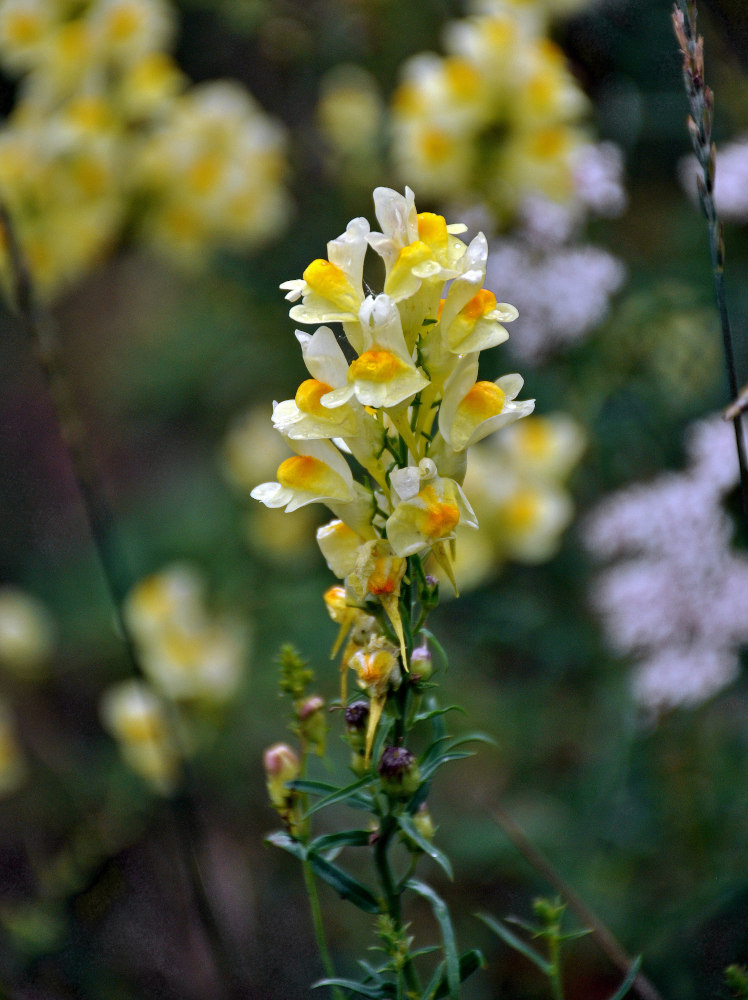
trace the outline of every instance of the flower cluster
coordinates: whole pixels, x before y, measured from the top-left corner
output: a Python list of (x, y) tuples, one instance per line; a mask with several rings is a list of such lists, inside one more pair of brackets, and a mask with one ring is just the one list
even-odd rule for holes
[(684, 472), (663, 474), (651, 484), (632, 486), (603, 501), (587, 523), (586, 542), (593, 553), (616, 561), (596, 578), (592, 601), (601, 615), (612, 647), (617, 653), (635, 657), (637, 664), (633, 678), (633, 695), (642, 709), (655, 714), (676, 706), (699, 704), (736, 678), (739, 668), (738, 649), (748, 641), (744, 609), (748, 591), (748, 559), (731, 549), (732, 523), (724, 507), (724, 499), (737, 483), (738, 469), (733, 428), (718, 418), (694, 426), (689, 443), (690, 464)]
[[(328, 610), (347, 636), (342, 669), (352, 668), (371, 699), (368, 747), (389, 688), (398, 686), (401, 669), (408, 669), (408, 648), (399, 603), (403, 580), (414, 571), (408, 560), (433, 557), (453, 582), (453, 544), (458, 526), (477, 527), (477, 518), (462, 488), (469, 448), (482, 438), (532, 412), (534, 401), (517, 399), (524, 380), (514, 373), (491, 382), (478, 379), (479, 352), (506, 341), (505, 323), (516, 318), (517, 311), (484, 288), (488, 242), (480, 233), (467, 245), (456, 235), (465, 229), (431, 213), (417, 213), (413, 192), (376, 188), (373, 201), (382, 232), (372, 232), (365, 218), (353, 219), (342, 235), (328, 244), (328, 258), (312, 261), (300, 279), (284, 282), (292, 319), (305, 324), (341, 323), (346, 338), (343, 345), (327, 324), (312, 333), (296, 331), (310, 377), (301, 383), (294, 398), (273, 405), (273, 423), (295, 454), (279, 464), (276, 480), (256, 486), (251, 495), (268, 506), (291, 511), (314, 502), (324, 502), (336, 517), (317, 531), (317, 540), (329, 567), (345, 584), (328, 595)], [(369, 246), (381, 257), (386, 275), (382, 294), (371, 294), (363, 279), (364, 259)]]
[(193, 701), (222, 704), (234, 695), (243, 674), (246, 651), (246, 631), (237, 622), (216, 617), (209, 613), (205, 603), (205, 582), (193, 567), (183, 564), (174, 564), (142, 580), (130, 594), (125, 606), (125, 618), (138, 649), (139, 661), (145, 673), (160, 692), (174, 701)]
[(575, 191), (575, 167), (589, 141), (581, 124), (588, 109), (587, 99), (572, 75), (561, 50), (548, 38), (549, 18), (555, 5), (497, 0), (473, 4), (473, 15), (447, 25), (444, 40), (447, 56), (424, 52), (407, 61), (392, 103), (393, 158), (400, 174), (412, 179), (423, 193), (438, 199), (483, 198), (501, 218), (511, 215), (527, 193), (541, 193), (559, 201), (571, 198)]
[(38, 289), (48, 297), (81, 276), (127, 231), (182, 260), (196, 260), (211, 245), (249, 246), (275, 232), (288, 213), (288, 198), (282, 186), (284, 162), (282, 131), (238, 84), (220, 81), (191, 86), (167, 51), (175, 28), (169, 0), (89, 0), (79, 3), (45, 0), (6, 0), (0, 7), (0, 65), (19, 79), (17, 104), (0, 129), (0, 191), (14, 221)]
[(150, 683), (132, 680), (123, 682), (107, 690), (102, 700), (101, 713), (105, 727), (117, 738), (125, 760), (160, 791), (169, 791), (176, 780), (180, 752), (193, 749), (188, 725), (175, 733), (175, 720), (186, 722), (187, 716), (165, 711), (165, 705), (171, 704), (192, 710), (219, 708), (234, 695), (243, 676), (247, 652), (247, 630), (235, 621), (216, 617), (206, 609), (204, 580), (195, 569), (183, 564), (174, 564), (140, 581), (130, 594), (124, 608), (124, 617), (137, 651), (138, 661)]

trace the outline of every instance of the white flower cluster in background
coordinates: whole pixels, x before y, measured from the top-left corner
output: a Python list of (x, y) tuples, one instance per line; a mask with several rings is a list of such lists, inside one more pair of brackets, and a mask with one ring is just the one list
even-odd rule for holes
[(626, 277), (625, 265), (608, 251), (590, 244), (562, 244), (542, 248), (523, 234), (492, 241), (487, 280), (489, 287), (499, 280), (510, 287), (520, 315), (514, 326), (510, 350), (521, 361), (537, 364), (555, 353), (576, 343), (601, 323), (608, 315), (611, 297), (622, 288)]
[(717, 417), (694, 425), (688, 441), (689, 465), (684, 472), (663, 474), (650, 483), (628, 487), (603, 501), (589, 519), (585, 533), (586, 544), (595, 555), (613, 562), (595, 578), (591, 601), (601, 616), (611, 646), (616, 653), (636, 660), (632, 683), (634, 700), (651, 715), (674, 707), (700, 704), (732, 681), (739, 675), (739, 648), (748, 641), (748, 558), (732, 548), (733, 524), (724, 506), (725, 497), (739, 480), (733, 427)]

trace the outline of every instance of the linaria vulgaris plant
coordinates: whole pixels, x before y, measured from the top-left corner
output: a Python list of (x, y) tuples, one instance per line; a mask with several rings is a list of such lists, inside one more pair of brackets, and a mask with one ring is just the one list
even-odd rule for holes
[[(328, 613), (340, 629), (332, 652), (340, 653), (340, 701), (335, 707), (351, 752), (349, 777), (340, 782), (315, 780), (306, 774), (310, 754), (324, 755), (326, 725), (323, 699), (311, 689), (313, 675), (295, 649), (285, 646), (281, 654), (281, 692), (291, 698), (298, 751), (283, 741), (266, 749), (264, 763), (270, 800), (284, 823), (268, 840), (302, 861), (316, 935), (327, 977), (322, 981), (336, 996), (457, 998), (461, 983), (483, 963), (476, 949), (459, 953), (447, 903), (416, 873), (425, 855), (452, 878), (452, 864), (435, 842), (428, 801), (432, 781), (443, 764), (470, 755), (464, 745), (487, 737), (473, 733), (454, 738), (446, 732), (445, 709), (437, 702), (435, 678), (445, 656), (426, 623), (439, 598), (436, 569), (454, 585), (455, 532), (459, 526), (478, 526), (463, 485), (471, 445), (531, 412), (535, 402), (517, 400), (524, 381), (515, 373), (491, 382), (478, 380), (478, 355), (508, 338), (504, 325), (518, 313), (483, 287), (488, 245), (481, 233), (467, 245), (457, 237), (465, 228), (432, 213), (417, 213), (413, 193), (377, 188), (373, 197), (382, 232), (371, 232), (365, 218), (354, 219), (341, 236), (328, 244), (328, 258), (312, 261), (300, 279), (285, 282), (293, 320), (308, 324), (342, 323), (343, 344), (328, 325), (319, 326), (313, 334), (297, 331), (309, 375), (291, 399), (273, 405), (273, 423), (295, 453), (280, 464), (275, 481), (256, 486), (252, 495), (267, 505), (292, 511), (311, 502), (324, 502), (336, 517), (317, 531), (317, 541), (331, 571), (342, 581), (324, 594)], [(337, 977), (326, 943), (315, 879), (331, 884), (341, 897), (374, 918), (381, 960), (361, 962), (361, 980)], [(441, 948), (418, 947), (403, 908), (414, 895), (428, 901), (441, 931)], [(318, 812), (341, 803), (370, 817), (352, 828), (315, 836), (312, 825)], [(563, 997), (558, 952), (562, 938), (559, 909), (543, 933), (550, 947), (549, 960), (540, 959), (555, 997)], [(364, 257), (369, 246), (383, 259), (385, 274), (383, 293), (374, 295), (363, 281)], [(365, 882), (352, 873), (344, 855), (352, 849), (370, 853), (376, 878)], [(634, 964), (616, 996), (623, 996), (638, 975)], [(358, 692), (349, 694), (349, 671), (353, 671)], [(514, 947), (516, 943), (488, 920), (488, 925)], [(538, 957), (520, 942), (519, 951)]]

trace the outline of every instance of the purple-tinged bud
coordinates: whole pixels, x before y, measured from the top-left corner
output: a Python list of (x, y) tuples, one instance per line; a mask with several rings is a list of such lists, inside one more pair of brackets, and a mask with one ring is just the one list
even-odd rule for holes
[(315, 713), (321, 711), (325, 704), (324, 699), (318, 695), (312, 695), (307, 698), (298, 704), (297, 711), (297, 716), (300, 722), (305, 722)]
[(424, 681), (429, 679), (433, 671), (433, 659), (428, 646), (424, 644), (413, 650), (410, 660), (410, 667), (411, 675), (414, 680)]
[(361, 732), (365, 731), (367, 725), (369, 713), (369, 703), (364, 700), (359, 700), (347, 706), (345, 710), (345, 717), (346, 725), (349, 731)]
[[(345, 710), (345, 717), (347, 733), (347, 741), (354, 753), (354, 762), (356, 755), (361, 754), (363, 759), (368, 721), (370, 712), (370, 707), (368, 702), (364, 700), (358, 700), (347, 706)], [(358, 761), (352, 765), (357, 774), (360, 769)]]
[(298, 732), (301, 738), (320, 756), (324, 755), (327, 730), (328, 728), (324, 711), (325, 703), (324, 699), (318, 695), (312, 695), (295, 703), (296, 715), (298, 723)]
[(285, 810), (288, 806), (292, 793), (286, 787), (286, 783), (297, 778), (300, 772), (299, 760), (291, 747), (284, 743), (276, 743), (265, 750), (263, 756), (263, 764), (266, 776), (266, 783), (271, 803), (277, 810)]
[(378, 771), (383, 789), (389, 797), (400, 799), (408, 799), (413, 795), (420, 785), (421, 781), (419, 768), (414, 754), (402, 746), (388, 746), (383, 752), (378, 765)]

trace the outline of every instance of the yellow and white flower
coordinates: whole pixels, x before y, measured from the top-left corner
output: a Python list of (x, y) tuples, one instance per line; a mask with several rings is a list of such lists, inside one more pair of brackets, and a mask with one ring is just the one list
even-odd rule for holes
[(538, 194), (565, 200), (575, 195), (574, 159), (589, 103), (575, 80), (559, 48), (550, 39), (548, 3), (474, 0), (470, 16), (448, 23), (444, 33), (445, 54), (419, 53), (406, 61), (391, 103), (392, 158), (397, 172), (436, 200), (457, 199), (485, 204), (501, 223), (511, 218), (527, 195)]
[(356, 650), (347, 662), (347, 666), (356, 673), (358, 686), (368, 692), (370, 701), (365, 748), (365, 764), (368, 764), (379, 721), (390, 689), (396, 689), (401, 683), (401, 673), (397, 655), (397, 649), (381, 636), (376, 636), (369, 641), (365, 648)]
[(369, 222), (363, 218), (357, 218), (348, 223), (345, 233), (327, 244), (328, 258), (315, 260), (305, 270), (302, 278), (283, 282), (280, 287), (287, 291), (286, 300), (294, 302), (302, 298), (302, 303), (292, 308), (289, 313), (293, 320), (304, 323), (357, 322), (359, 309), (364, 300), (363, 285), (363, 265), (369, 231)]
[(316, 539), (322, 554), (330, 570), (340, 579), (345, 578), (354, 570), (360, 547), (366, 540), (340, 519), (335, 519), (317, 528)]
[(439, 323), (444, 347), (451, 353), (462, 355), (482, 351), (503, 343), (510, 336), (502, 324), (517, 319), (518, 309), (507, 303), (497, 303), (495, 295), (489, 290), (482, 287), (485, 276), (488, 247), (486, 237), (481, 233), (472, 240), (465, 256), (466, 271), (452, 282), (440, 310)]
[(458, 524), (477, 527), (476, 517), (464, 493), (456, 482), (439, 476), (434, 462), (430, 459), (423, 459), (418, 466), (398, 469), (391, 476), (392, 489), (399, 501), (386, 522), (386, 535), (395, 553), (402, 557), (417, 554), (437, 544), (453, 539)]
[(346, 404), (353, 398), (366, 407), (389, 408), (408, 400), (427, 385), (429, 380), (414, 364), (404, 338), (399, 312), (393, 300), (386, 293), (366, 298), (359, 312), (364, 348), (348, 368), (347, 385), (322, 397), (323, 406), (334, 408)]
[(353, 399), (333, 408), (323, 402), (335, 388), (345, 387), (348, 379), (348, 363), (331, 329), (323, 325), (312, 335), (300, 331), (296, 332), (307, 368), (313, 377), (301, 384), (294, 399), (275, 404), (273, 411), (273, 426), (282, 434), (291, 439), (310, 439), (360, 436), (366, 411)]
[(344, 504), (352, 502), (356, 497), (353, 478), (350, 468), (338, 449), (327, 440), (294, 441), (288, 440), (289, 445), (298, 453), (281, 463), (276, 473), (278, 481), (261, 484), (252, 491), (251, 496), (269, 507), (284, 507), (288, 513), (310, 503), (318, 502)]
[(372, 493), (353, 479), (349, 465), (338, 448), (327, 439), (296, 441), (287, 439), (289, 444), (297, 454), (282, 462), (277, 471), (278, 481), (259, 484), (250, 495), (272, 509), (284, 507), (287, 513), (315, 502), (322, 502), (339, 518), (365, 537), (370, 537), (375, 533), (371, 523), (373, 504)]
[(398, 639), (403, 667), (407, 668), (407, 652), (399, 606), (401, 584), (407, 568), (407, 560), (395, 554), (389, 540), (377, 539), (360, 545), (354, 565), (346, 579), (347, 586), (354, 594), (359, 601), (365, 601), (369, 596), (379, 600), (383, 607)]
[(523, 387), (524, 379), (518, 374), (505, 375), (494, 382), (476, 380), (479, 365), (477, 356), (469, 355), (462, 359), (446, 384), (443, 398), (439, 413), (439, 430), (442, 437), (454, 451), (461, 452), (490, 434), (530, 414), (534, 410), (535, 400), (516, 401), (516, 397)]
[(134, 639), (143, 670), (161, 693), (173, 700), (221, 704), (234, 695), (245, 671), (248, 648), (247, 627), (232, 620), (211, 615), (205, 603), (205, 582), (195, 567), (184, 564), (174, 564), (140, 581), (128, 596), (124, 606), (125, 619)]

